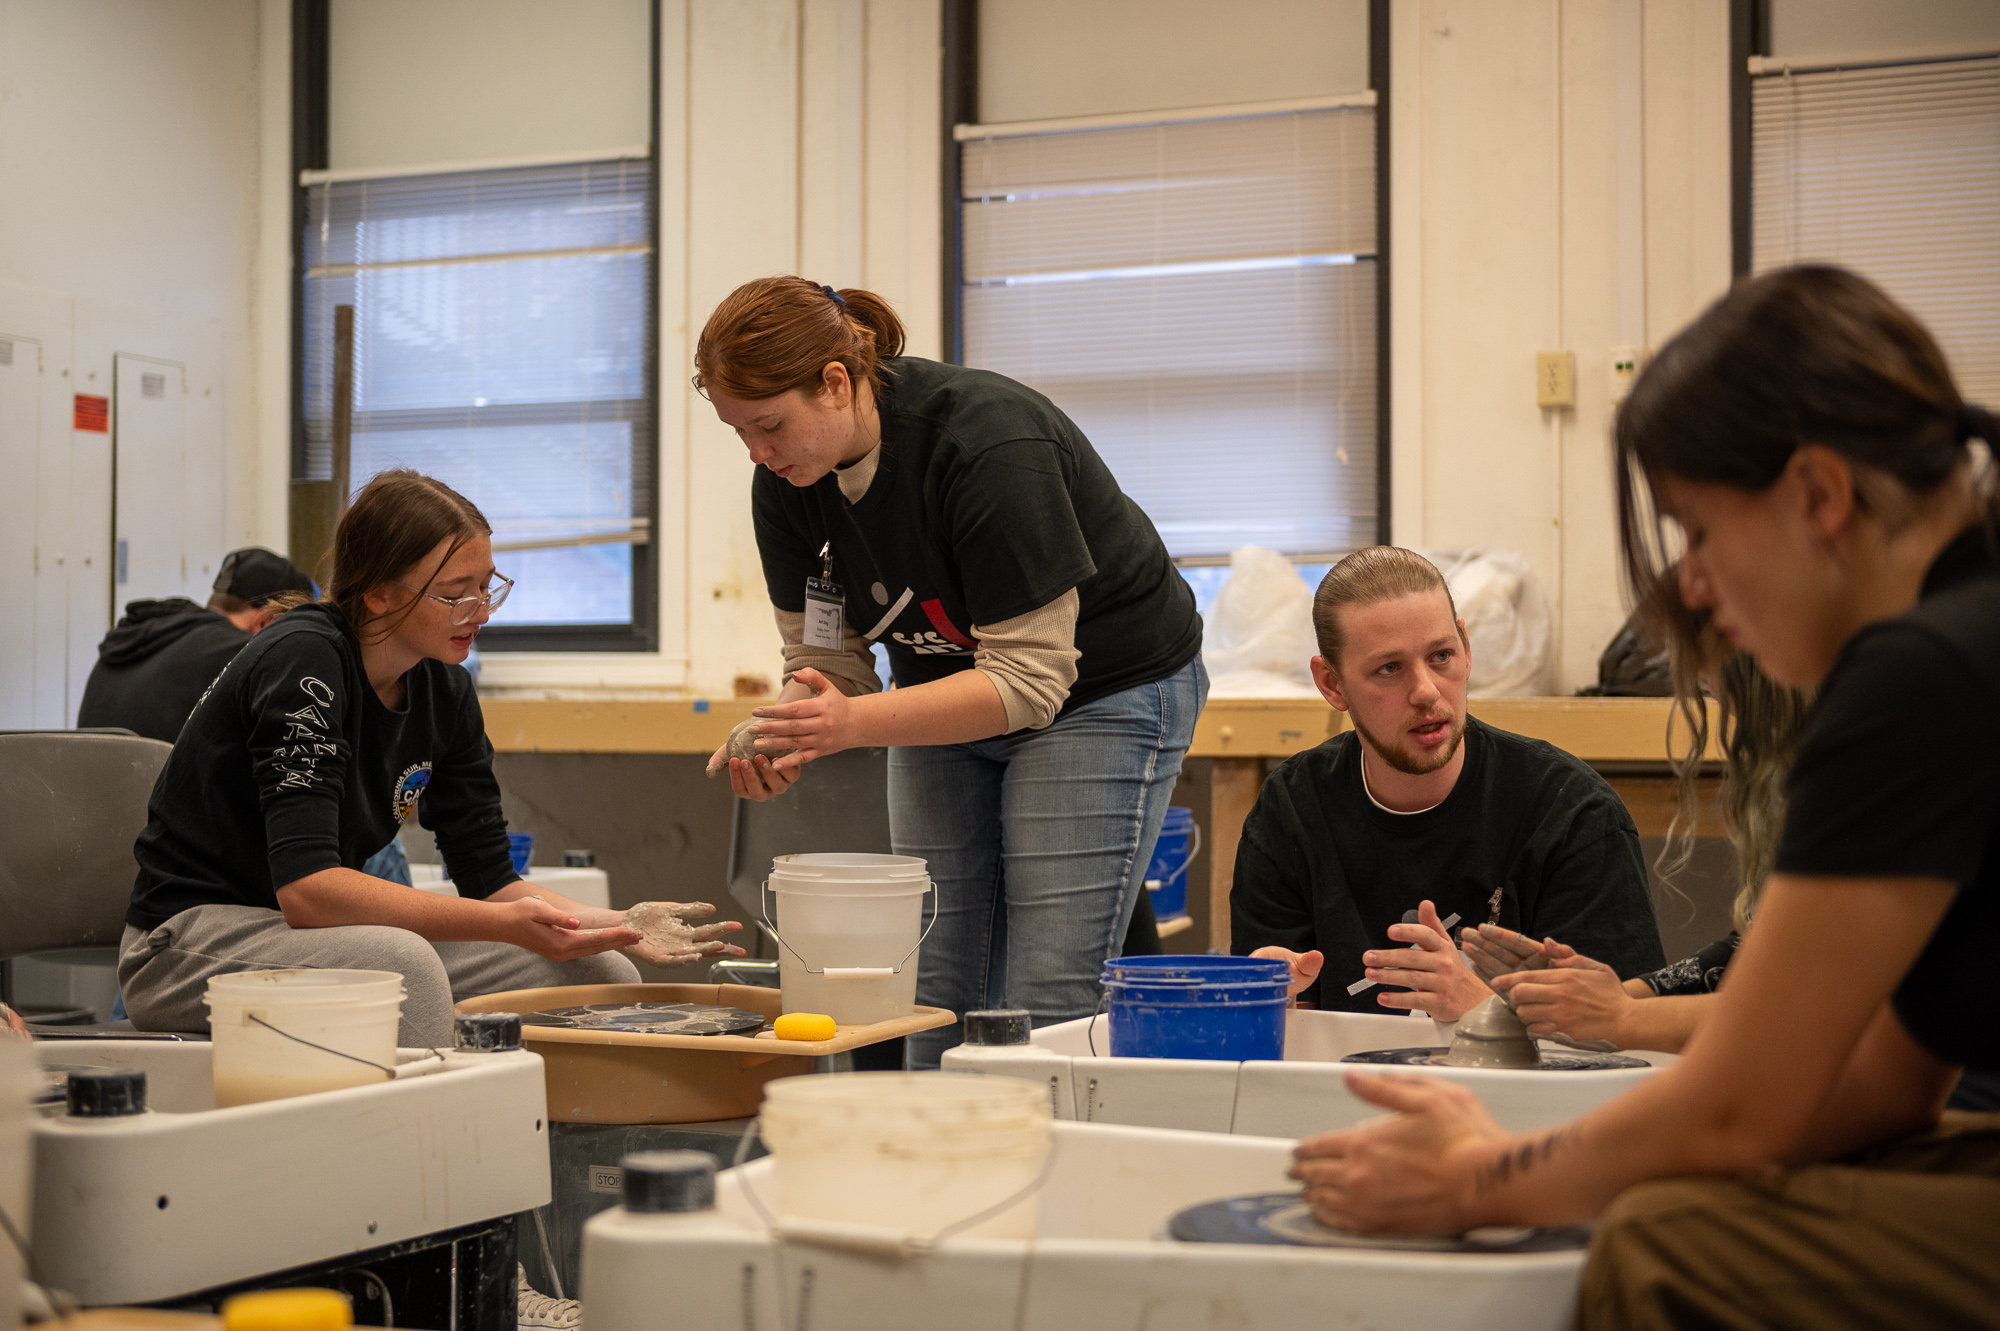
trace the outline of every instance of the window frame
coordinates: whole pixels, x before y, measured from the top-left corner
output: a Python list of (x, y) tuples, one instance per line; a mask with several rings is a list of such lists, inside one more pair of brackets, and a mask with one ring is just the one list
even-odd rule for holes
[[(963, 242), (964, 208), (961, 147), (955, 129), (978, 122), (978, 0), (944, 0), (941, 145), (943, 156), (941, 199), (944, 360), (964, 364), (965, 330)], [(1369, 0), (1368, 56), (1369, 88), (1375, 93), (1374, 114), (1376, 205), (1375, 279), (1376, 507), (1375, 542), (1392, 544), (1393, 477), (1390, 309), (1393, 274), (1390, 221), (1391, 119), (1390, 0)], [(1338, 559), (1351, 551), (1284, 552), (1293, 564), (1316, 564)], [(1228, 565), (1228, 555), (1174, 556), (1176, 567), (1190, 568)]]
[[(649, 0), (649, 88), (647, 205), (650, 213), (649, 250), (644, 288), (645, 302), (641, 397), (633, 417), (634, 446), (651, 454), (645, 469), (649, 528), (644, 538), (632, 542), (632, 618), (628, 624), (513, 625), (491, 622), (480, 631), (477, 645), (482, 653), (656, 653), (660, 645), (660, 404), (659, 400), (660, 186), (658, 130), (660, 103), (660, 8), (658, 0)], [(305, 473), (307, 450), (305, 375), (307, 266), (304, 240), (309, 208), (309, 187), (302, 183), (302, 172), (327, 169), (328, 161), (328, 53), (331, 0), (292, 0), (293, 61), (292, 253), (290, 388), (290, 477), (294, 486)], [(506, 551), (498, 551), (494, 562), (505, 572)]]

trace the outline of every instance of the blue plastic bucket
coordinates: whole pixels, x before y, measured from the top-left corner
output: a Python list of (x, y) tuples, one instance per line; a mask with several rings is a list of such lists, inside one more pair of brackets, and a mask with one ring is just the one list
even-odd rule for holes
[(1127, 956), (1106, 960), (1102, 974), (1110, 1019), (1110, 1056), (1244, 1061), (1282, 1059), (1290, 968), (1282, 961), (1239, 956)]
[(1186, 915), (1187, 873), (1194, 852), (1198, 847), (1198, 834), (1191, 809), (1172, 805), (1168, 810), (1147, 871), (1145, 881), (1156, 918), (1163, 920)]
[(508, 832), (508, 838), (514, 871), (524, 877), (528, 874), (530, 865), (534, 837), (532, 833)]

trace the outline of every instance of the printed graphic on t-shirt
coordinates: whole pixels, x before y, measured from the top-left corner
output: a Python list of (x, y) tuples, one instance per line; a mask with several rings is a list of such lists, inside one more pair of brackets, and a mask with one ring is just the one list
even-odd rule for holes
[(327, 738), (327, 712), (334, 700), (334, 690), (316, 677), (306, 676), (298, 682), (305, 701), (302, 707), (282, 713), (287, 725), (283, 741), (274, 751), (277, 769), (284, 774), (278, 789), (310, 789), (318, 784), (318, 757), (334, 755), (335, 747)]
[(398, 822), (407, 822), (431, 779), (433, 764), (429, 761), (424, 761), (412, 765), (404, 770), (399, 779), (392, 803), (392, 814)]

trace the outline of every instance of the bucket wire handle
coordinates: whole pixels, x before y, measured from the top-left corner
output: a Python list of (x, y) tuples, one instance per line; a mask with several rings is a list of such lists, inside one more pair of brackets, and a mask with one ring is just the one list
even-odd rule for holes
[[(825, 968), (814, 968), (784, 939), (771, 919), (768, 906), (765, 900), (766, 894), (771, 892), (768, 875), (760, 885), (760, 912), (765, 927), (786, 951), (791, 952), (808, 974), (825, 975)], [(904, 966), (919, 949), (935, 925), (939, 910), (936, 882), (929, 879), (925, 894), (934, 896), (930, 922), (926, 926), (918, 941), (892, 969), (892, 973), (900, 974)]]
[[(1000, 1201), (977, 1212), (943, 1227), (927, 1238), (910, 1236), (904, 1239), (902, 1246), (914, 1253), (927, 1253), (947, 1239), (998, 1216), (1043, 1188), (1052, 1173), (1059, 1147), (1059, 1140), (1051, 1134), (1047, 1154), (1037, 1175), (1025, 1185)], [(739, 1176), (738, 1183), (745, 1198), (774, 1238), (784, 1241), (778, 1221), (765, 1206), (746, 1177)], [(759, 1136), (759, 1120), (753, 1118), (739, 1140), (731, 1168), (741, 1167), (752, 1142)]]
[[(285, 1038), (322, 1052), (360, 1063), (382, 1072), (391, 1080), (397, 1079), (397, 1069), (392, 1066), (387, 1066), (310, 1041), (274, 1026), (255, 1013), (246, 1011), (245, 1016), (246, 1021), (265, 1028)], [(444, 1055), (434, 1047), (422, 1046), (433, 1057), (443, 1061)]]
[(1092, 1056), (1098, 1057), (1094, 1042), (1095, 1023), (1098, 1016), (1102, 1014), (1108, 995), (1108, 990), (1101, 993), (1086, 1029), (1087, 1040)]

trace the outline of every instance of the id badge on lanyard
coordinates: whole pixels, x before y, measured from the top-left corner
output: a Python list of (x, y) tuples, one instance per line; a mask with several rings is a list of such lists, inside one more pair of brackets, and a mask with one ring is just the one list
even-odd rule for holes
[(840, 651), (844, 644), (844, 596), (842, 588), (834, 582), (829, 540), (821, 549), (822, 577), (806, 579), (804, 632), (802, 641), (808, 646), (825, 650)]

